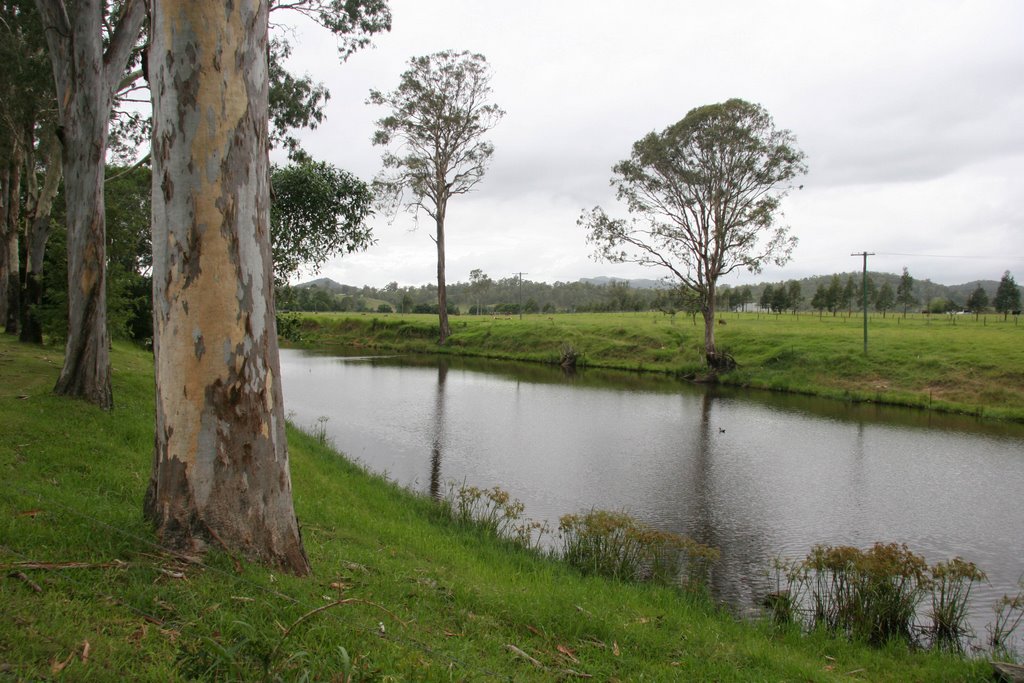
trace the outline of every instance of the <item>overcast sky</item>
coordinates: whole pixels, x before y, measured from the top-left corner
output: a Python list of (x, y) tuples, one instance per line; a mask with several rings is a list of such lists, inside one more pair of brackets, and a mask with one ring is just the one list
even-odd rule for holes
[[(785, 200), (783, 220), (800, 242), (785, 268), (729, 275), (726, 285), (770, 281), (861, 269), (861, 259), (850, 254), (868, 250), (868, 269), (898, 273), (905, 265), (914, 277), (947, 284), (999, 278), (1006, 269), (1024, 281), (1024, 3), (1017, 0), (789, 1), (689, 1), (521, 0), (512, 4), (475, 0), (391, 0), (393, 30), (374, 39), (374, 45), (339, 65), (328, 33), (299, 24), (291, 68), (326, 83), (332, 95), (323, 127), (300, 135), (311, 154), (369, 180), (379, 172), (381, 149), (370, 144), (374, 121), (386, 112), (365, 103), (370, 89), (393, 90), (410, 58), (449, 49), (484, 53), (493, 70), (493, 100), (508, 113), (489, 136), (496, 150), (489, 172), (473, 193), (451, 199), (446, 226), (448, 282), (465, 281), (474, 267), (497, 279), (522, 271), (526, 280), (554, 282), (604, 275), (626, 279), (664, 276), (654, 269), (594, 262), (577, 219), (582, 210), (599, 204), (612, 216), (626, 215), (609, 188), (612, 164), (629, 156), (633, 141), (682, 119), (691, 108), (736, 97), (764, 105), (780, 128), (790, 129), (807, 156), (809, 173), (797, 181), (805, 186)], [(436, 280), (436, 259), (430, 219), (422, 215), (418, 230), (409, 214), (372, 219), (378, 243), (366, 252), (332, 259), (320, 274), (351, 285), (420, 285)]]

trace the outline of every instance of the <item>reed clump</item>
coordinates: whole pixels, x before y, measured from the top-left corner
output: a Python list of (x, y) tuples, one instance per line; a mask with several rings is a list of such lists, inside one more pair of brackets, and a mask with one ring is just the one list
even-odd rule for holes
[(930, 634), (933, 645), (941, 649), (959, 653), (963, 652), (964, 643), (971, 633), (968, 621), (968, 608), (971, 589), (974, 584), (987, 579), (987, 575), (973, 563), (966, 561), (958, 556), (947, 562), (939, 562), (931, 568), (931, 587)]
[(543, 544), (543, 538), (549, 532), (547, 523), (523, 518), (524, 504), (500, 487), (482, 488), (461, 483), (449, 482), (447, 492), (441, 501), (442, 508), (453, 521), (464, 527), (474, 528), (492, 537), (510, 541), (530, 550), (539, 551)]
[(1009, 659), (1014, 659), (1016, 654), (1011, 645), (1015, 633), (1024, 620), (1024, 575), (1018, 582), (1020, 589), (1015, 596), (1005, 595), (994, 605), (995, 618), (993, 622), (987, 626), (989, 647), (994, 656)]
[(686, 589), (700, 592), (706, 590), (712, 566), (719, 556), (718, 550), (677, 534), (658, 530), (642, 523), (623, 512), (592, 510), (584, 514), (569, 514), (561, 517), (559, 527), (561, 541), (560, 558), (586, 574), (594, 574), (624, 581), (648, 581), (668, 585), (677, 585)]
[[(772, 568), (773, 589), (762, 602), (776, 624), (799, 624), (810, 630), (818, 629), (878, 646), (894, 640), (912, 644), (929, 643), (940, 649), (961, 652), (971, 634), (967, 618), (968, 602), (973, 585), (987, 578), (975, 564), (958, 557), (929, 567), (924, 558), (908, 549), (905, 544), (877, 543), (865, 550), (849, 546), (816, 546), (801, 560), (776, 560)], [(925, 603), (931, 606), (921, 614)]]

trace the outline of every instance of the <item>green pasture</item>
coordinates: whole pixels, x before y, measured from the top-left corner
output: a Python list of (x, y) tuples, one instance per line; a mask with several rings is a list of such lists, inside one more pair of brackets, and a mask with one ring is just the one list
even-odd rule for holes
[[(868, 353), (864, 353), (863, 317), (846, 315), (726, 313), (716, 323), (716, 343), (735, 358), (740, 368), (718, 378), (726, 384), (852, 400), (913, 406), (1024, 422), (1024, 325), (1001, 316), (871, 315), (868, 326)], [(322, 348), (346, 346), (375, 351), (454, 354), (558, 363), (563, 347), (572, 346), (586, 366), (651, 371), (699, 378), (704, 372), (702, 318), (649, 312), (504, 316), (453, 316), (451, 338), (445, 347), (437, 346), (437, 316), (384, 314), (300, 314), (297, 337), (303, 345)]]

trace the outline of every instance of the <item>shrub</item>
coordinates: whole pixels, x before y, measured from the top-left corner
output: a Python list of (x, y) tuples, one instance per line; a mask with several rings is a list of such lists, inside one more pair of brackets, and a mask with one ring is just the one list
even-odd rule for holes
[(967, 618), (969, 596), (974, 583), (985, 580), (987, 575), (974, 564), (956, 556), (953, 560), (936, 564), (931, 570), (932, 581), (931, 603), (931, 630), (932, 642), (936, 647), (956, 652), (963, 652), (963, 643), (970, 634)]
[(986, 628), (989, 632), (989, 645), (994, 656), (1012, 659), (1013, 653), (1010, 646), (1013, 635), (1024, 619), (1024, 575), (1018, 582), (1021, 590), (1013, 597), (1005, 595), (995, 604), (995, 621)]
[[(915, 629), (929, 635), (933, 646), (960, 652), (968, 634), (967, 609), (970, 592), (974, 583), (985, 579), (985, 575), (977, 566), (958, 557), (930, 568), (922, 557), (911, 552), (906, 545), (877, 543), (867, 550), (846, 546), (815, 546), (802, 561), (776, 560), (769, 575), (774, 577), (774, 584), (762, 602), (777, 624), (799, 623), (810, 629), (820, 628), (832, 633), (878, 645), (894, 640), (916, 644)], [(930, 597), (930, 624), (919, 628), (916, 624), (919, 605)]]
[(718, 551), (688, 538), (668, 532), (663, 532), (643, 524), (625, 513), (600, 510), (592, 510), (585, 514), (564, 515), (560, 520), (561, 554), (562, 559), (586, 574), (595, 574), (625, 581), (652, 581), (665, 584), (674, 584), (695, 590), (706, 588), (711, 566), (719, 557)]
[(524, 505), (520, 500), (511, 497), (509, 493), (497, 486), (487, 489), (449, 482), (447, 493), (441, 501), (441, 505), (451, 519), (463, 526), (474, 527), (491, 536), (511, 541), (525, 548), (538, 551), (542, 545), (542, 540), (548, 531), (548, 523), (522, 519)]

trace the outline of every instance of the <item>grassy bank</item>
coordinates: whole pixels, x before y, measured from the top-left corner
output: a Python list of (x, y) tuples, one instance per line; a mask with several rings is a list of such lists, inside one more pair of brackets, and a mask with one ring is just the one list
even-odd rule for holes
[(315, 680), (395, 680), (615, 680), (824, 681), (985, 680), (990, 670), (984, 663), (893, 647), (877, 650), (816, 635), (807, 637), (733, 619), (705, 601), (667, 588), (645, 587), (580, 576), (570, 568), (456, 525), (433, 503), (364, 472), (310, 436), (289, 431), (296, 505), (315, 575), (304, 579), (280, 575), (215, 551), (201, 560), (172, 555), (157, 547), (140, 511), (151, 458), (153, 419), (151, 356), (135, 349), (116, 347), (113, 352), (115, 409), (107, 414), (83, 403), (51, 396), (61, 356), (57, 350), (23, 346), (0, 338), (0, 477), (0, 678), (16, 680), (298, 680), (306, 672)]
[[(861, 317), (732, 313), (723, 315), (716, 331), (717, 344), (736, 358), (740, 369), (721, 377), (726, 384), (860, 401), (869, 401), (979, 415), (991, 418), (1024, 421), (1024, 326), (994, 315), (977, 320), (972, 316), (872, 316), (869, 323), (869, 354), (863, 353), (863, 326)], [(456, 354), (556, 363), (563, 347), (570, 344), (589, 366), (642, 370), (686, 375), (702, 373), (703, 326), (680, 314), (673, 320), (659, 313), (538, 315), (504, 318), (465, 316), (453, 318), (452, 335), (446, 348), (436, 346), (436, 317), (425, 315), (302, 314), (298, 326), (303, 342), (314, 347), (352, 346), (369, 350)]]

